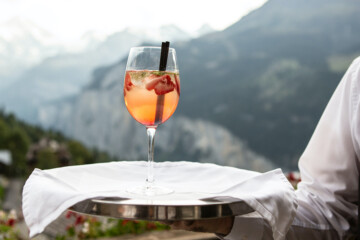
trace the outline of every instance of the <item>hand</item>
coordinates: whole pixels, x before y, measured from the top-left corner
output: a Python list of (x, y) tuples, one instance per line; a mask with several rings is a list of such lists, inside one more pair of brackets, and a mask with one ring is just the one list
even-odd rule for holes
[(206, 232), (220, 234), (224, 235), (228, 235), (230, 232), (234, 221), (234, 217), (228, 217), (224, 218), (213, 219), (201, 220), (193, 220), (179, 221), (163, 222), (168, 225), (173, 229), (192, 231), (199, 232)]

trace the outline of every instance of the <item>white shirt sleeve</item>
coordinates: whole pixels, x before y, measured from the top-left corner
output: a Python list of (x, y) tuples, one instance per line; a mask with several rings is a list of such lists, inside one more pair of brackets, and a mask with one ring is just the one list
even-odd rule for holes
[[(299, 162), (299, 167), (302, 180), (296, 192), (298, 199), (298, 209), (293, 223), (288, 232), (286, 239), (340, 239), (352, 232), (356, 231), (357, 224), (358, 198), (358, 189), (360, 145), (360, 58), (357, 58), (350, 66), (331, 98)], [(227, 240), (250, 239), (272, 239), (271, 228), (260, 218), (245, 216), (239, 216), (235, 219), (233, 228), (229, 235), (223, 238)]]

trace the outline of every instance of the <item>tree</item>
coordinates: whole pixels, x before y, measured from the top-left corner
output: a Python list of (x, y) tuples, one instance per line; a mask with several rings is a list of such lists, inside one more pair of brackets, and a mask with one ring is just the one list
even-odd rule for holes
[(5, 142), (6, 136), (8, 132), (7, 126), (5, 122), (0, 118), (0, 149), (1, 149), (5, 148)]
[(84, 145), (79, 142), (74, 140), (71, 140), (67, 142), (67, 146), (72, 158), (73, 163), (77, 165), (80, 164), (84, 164), (93, 163), (95, 162), (90, 151), (86, 148), (85, 149)]
[(26, 155), (29, 145), (30, 141), (28, 137), (24, 131), (18, 128), (15, 128), (15, 129), (11, 131), (6, 135), (4, 143), (4, 147), (10, 151), (12, 155), (12, 162), (10, 168), (10, 174), (14, 176), (23, 176), (26, 172), (27, 167), (26, 162)]
[(54, 151), (51, 149), (47, 147), (42, 149), (38, 152), (37, 159), (38, 163), (37, 161), (36, 167), (40, 168), (41, 169), (49, 169), (59, 167), (58, 160), (58, 159)]

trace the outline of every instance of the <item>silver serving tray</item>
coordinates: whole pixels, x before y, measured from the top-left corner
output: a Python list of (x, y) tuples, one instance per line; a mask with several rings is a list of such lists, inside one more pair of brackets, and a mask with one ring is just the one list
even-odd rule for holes
[(70, 210), (80, 213), (101, 216), (126, 219), (139, 220), (161, 221), (194, 220), (220, 218), (245, 214), (253, 212), (252, 208), (244, 202), (238, 199), (227, 197), (211, 198), (196, 200), (163, 200), (141, 199), (117, 198), (112, 198), (90, 199), (80, 202), (70, 208)]

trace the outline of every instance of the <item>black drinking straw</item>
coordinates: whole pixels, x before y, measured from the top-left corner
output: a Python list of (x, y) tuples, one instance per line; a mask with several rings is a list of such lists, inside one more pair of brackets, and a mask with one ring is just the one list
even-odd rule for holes
[[(165, 71), (166, 69), (167, 61), (168, 57), (169, 47), (170, 44), (167, 40), (166, 42), (162, 42), (160, 59), (159, 70), (160, 71)], [(163, 114), (164, 102), (164, 94), (157, 96), (156, 112), (155, 117), (155, 123), (153, 124), (157, 125), (159, 123), (161, 123)]]

